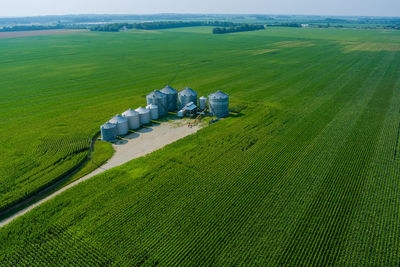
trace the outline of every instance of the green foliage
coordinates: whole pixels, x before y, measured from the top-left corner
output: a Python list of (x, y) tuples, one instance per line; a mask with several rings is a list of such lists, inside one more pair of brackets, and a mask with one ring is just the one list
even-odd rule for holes
[(4, 27), (0, 29), (0, 32), (4, 32), (23, 31), (28, 31), (45, 30), (62, 29), (66, 28), (64, 26), (59, 24), (59, 25), (50, 26), (36, 25), (25, 25), (23, 26), (21, 25), (9, 27)]
[[(32, 141), (30, 146), (26, 146), (16, 147), (14, 151), (5, 151), (4, 155), (10, 155), (9, 160), (1, 163), (0, 197), (1, 201), (0, 209), (6, 209), (18, 201), (26, 199), (69, 174), (79, 165), (85, 161), (88, 155), (89, 143), (89, 138), (85, 138), (85, 135), (78, 134), (72, 137), (64, 135), (62, 136), (47, 136), (44, 131), (44, 137), (36, 136), (37, 139)], [(30, 137), (35, 138), (35, 136)]]
[(160, 22), (152, 22), (136, 23), (133, 27), (137, 29), (152, 30), (158, 29), (179, 28), (185, 27), (204, 26), (222, 26), (226, 27), (236, 25), (238, 24), (230, 22), (222, 21), (162, 21)]
[(276, 22), (272, 24), (269, 24), (266, 26), (271, 27), (292, 27), (296, 28), (301, 27), (301, 24), (300, 23), (292, 22)]
[(92, 31), (119, 32), (123, 28), (129, 29), (150, 30), (166, 29), (175, 28), (189, 27), (202, 26), (215, 26), (228, 27), (232, 27), (240, 24), (230, 22), (218, 21), (161, 21), (157, 22), (147, 22), (130, 24), (128, 23), (115, 23), (102, 25), (94, 26), (89, 29)]
[[(278, 28), (232, 35), (206, 35), (200, 28), (148, 32), (128, 32), (123, 34), (79, 33), (74, 35), (7, 40), (0, 42), (0, 51), (7, 51), (1, 59), (0, 95), (2, 153), (13, 162), (22, 154), (45, 142), (58, 151), (77, 146), (98, 130), (99, 125), (117, 112), (144, 104), (144, 95), (155, 88), (160, 88), (173, 79), (172, 87), (181, 88), (189, 85), (204, 96), (218, 89), (230, 94), (231, 108), (246, 108), (162, 149), (95, 177), (69, 190), (6, 226), (0, 230), (0, 265), (180, 265), (184, 266), (289, 265), (374, 265), (397, 266), (400, 258), (400, 223), (398, 218), (400, 163), (399, 145), (400, 67), (400, 34), (396, 31), (361, 31), (355, 30)], [(57, 134), (71, 137), (57, 148)]]
[(94, 26), (89, 29), (92, 31), (96, 31), (113, 32), (119, 32), (122, 28), (131, 29), (133, 28), (133, 24), (123, 23), (111, 23), (113, 24), (109, 24)]
[(107, 160), (111, 158), (114, 153), (114, 150), (110, 142), (98, 141), (94, 144), (94, 148), (92, 153), (89, 157), (87, 162), (84, 167), (71, 178), (70, 181), (71, 182), (80, 178), (98, 168), (104, 164)]
[(252, 31), (265, 29), (266, 28), (262, 25), (240, 24), (242, 25), (233, 26), (229, 27), (218, 27), (213, 29), (213, 33), (216, 34), (223, 34), (228, 33), (239, 32)]
[(219, 21), (161, 21), (159, 22), (148, 22), (131, 24), (127, 23), (116, 23), (94, 26), (89, 29), (92, 31), (118, 32), (122, 29), (128, 29), (151, 30), (167, 29), (178, 28), (190, 27), (207, 26), (219, 26), (213, 29), (213, 34), (220, 34), (236, 32), (252, 31), (264, 29), (266, 28), (262, 25), (254, 24), (242, 24), (229, 22)]

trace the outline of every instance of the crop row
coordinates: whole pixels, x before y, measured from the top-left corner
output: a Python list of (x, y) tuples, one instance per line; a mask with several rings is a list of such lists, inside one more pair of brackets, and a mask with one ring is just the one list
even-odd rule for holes
[(34, 149), (26, 151), (26, 154), (20, 156), (19, 160), (14, 162), (8, 166), (10, 172), (16, 174), (5, 181), (2, 181), (8, 186), (4, 188), (0, 198), (1, 203), (0, 210), (8, 207), (18, 201), (39, 191), (62, 176), (75, 167), (87, 157), (89, 146), (89, 137), (78, 137), (53, 138), (46, 138)]
[[(13, 265), (20, 263), (28, 265), (39, 263), (74, 265), (105, 265), (111, 263), (118, 265), (274, 265), (368, 265), (398, 265), (399, 253), (399, 160), (394, 157), (397, 128), (400, 119), (397, 112), (400, 102), (397, 72), (400, 62), (396, 53), (354, 53), (345, 57), (347, 61), (336, 66), (336, 60), (327, 65), (332, 72), (316, 75), (272, 95), (279, 103), (275, 108), (266, 103), (250, 104), (241, 117), (227, 119), (153, 154), (107, 172), (39, 208), (36, 214), (27, 214), (26, 221), (17, 221), (9, 231), (0, 232), (0, 237), (8, 236), (11, 240), (0, 246), (0, 262), (5, 259)], [(31, 225), (40, 219), (40, 227)], [(34, 229), (24, 231), (24, 224)]]

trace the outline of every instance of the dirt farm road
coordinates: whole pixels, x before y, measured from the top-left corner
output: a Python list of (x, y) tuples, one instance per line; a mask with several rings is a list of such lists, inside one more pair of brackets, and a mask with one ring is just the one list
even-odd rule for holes
[(80, 183), (89, 179), (94, 176), (112, 168), (123, 164), (131, 160), (148, 154), (182, 138), (198, 131), (201, 127), (197, 125), (191, 128), (187, 126), (187, 120), (178, 120), (160, 123), (162, 124), (149, 127), (142, 127), (137, 132), (129, 134), (120, 141), (113, 145), (115, 152), (112, 158), (103, 165), (89, 174), (58, 190), (50, 195), (6, 218), (0, 222), (0, 227), (2, 227), (19, 217), (25, 214), (36, 207), (53, 198), (72, 187), (73, 187)]

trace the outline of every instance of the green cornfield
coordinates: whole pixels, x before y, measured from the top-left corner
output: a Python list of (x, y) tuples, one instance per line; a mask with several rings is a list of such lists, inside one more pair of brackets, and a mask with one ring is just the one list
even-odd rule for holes
[(400, 266), (400, 32), (378, 30), (269, 28), (263, 31), (216, 35), (207, 26), (157, 31), (130, 31), (118, 33), (83, 32), (65, 35), (0, 39), (0, 140), (1, 144), (0, 181), (0, 209), (11, 205), (56, 179), (86, 157), (91, 137), (106, 120), (128, 108), (144, 106), (146, 94), (167, 84), (179, 89), (189, 86), (204, 95), (220, 90), (230, 95), (230, 107), (247, 106), (239, 114), (235, 114), (146, 156), (105, 172), (63, 193), (0, 229), (0, 265), (10, 266), (23, 265), (109, 265), (214, 266), (347, 265)]

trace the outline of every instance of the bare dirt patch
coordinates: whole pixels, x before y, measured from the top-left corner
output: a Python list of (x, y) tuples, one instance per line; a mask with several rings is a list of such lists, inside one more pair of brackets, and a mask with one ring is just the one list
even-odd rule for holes
[(25, 37), (32, 36), (37, 36), (52, 35), (67, 34), (86, 31), (84, 30), (73, 30), (63, 29), (59, 29), (57, 30), (49, 30), (29, 31), (24, 31), (4, 32), (0, 32), (0, 39), (9, 38)]

